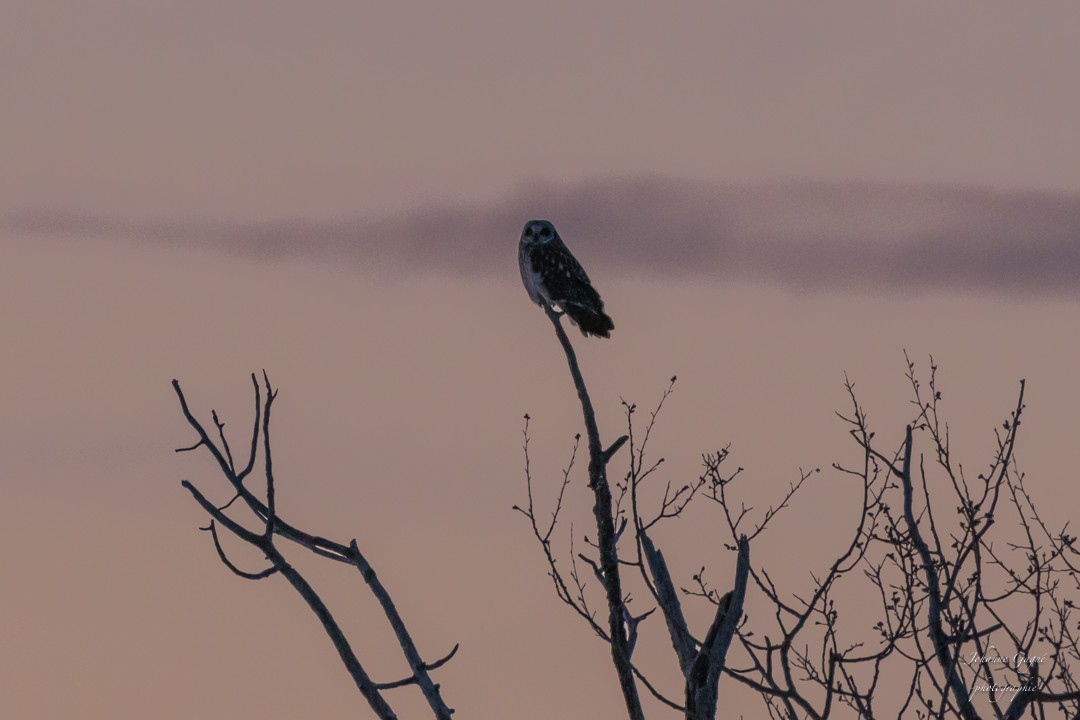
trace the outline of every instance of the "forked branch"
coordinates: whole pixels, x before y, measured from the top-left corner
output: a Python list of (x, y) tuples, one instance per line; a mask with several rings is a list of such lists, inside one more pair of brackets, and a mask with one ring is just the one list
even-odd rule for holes
[[(198, 442), (177, 452), (206, 447), (235, 494), (232, 500), (220, 507), (213, 503), (191, 482), (184, 480), (182, 484), (212, 520), (208, 527), (216, 551), (223, 564), (237, 576), (250, 580), (259, 580), (275, 575), (282, 575), (305, 601), (319, 620), (359, 691), (380, 720), (393, 720), (397, 717), (383, 695), (383, 691), (416, 685), (424, 696), (436, 720), (450, 720), (454, 711), (442, 699), (440, 686), (432, 680), (430, 673), (446, 664), (458, 652), (458, 645), (437, 662), (425, 663), (390, 595), (354, 539), (345, 545), (298, 529), (281, 519), (277, 510), (270, 430), (271, 408), (277, 395), (264, 371), (265, 400), (256, 376), (252, 374), (256, 403), (254, 428), (247, 462), (239, 472), (224, 432), (224, 424), (213, 411), (213, 421), (221, 444), (220, 448), (191, 411), (178, 381), (172, 381), (184, 416), (198, 435)], [(396, 637), (411, 673), (404, 679), (388, 683), (376, 683), (371, 679), (330, 610), (304, 576), (288, 562), (275, 543), (276, 537), (282, 537), (320, 556), (354, 566), (376, 598)], [(223, 527), (242, 541), (260, 551), (270, 562), (269, 568), (255, 572), (243, 571), (228, 558), (219, 538), (218, 527)], [(261, 438), (265, 479), (265, 501), (256, 496), (243, 482), (255, 466)], [(243, 499), (261, 526), (257, 532), (249, 529), (225, 513), (237, 498)]]

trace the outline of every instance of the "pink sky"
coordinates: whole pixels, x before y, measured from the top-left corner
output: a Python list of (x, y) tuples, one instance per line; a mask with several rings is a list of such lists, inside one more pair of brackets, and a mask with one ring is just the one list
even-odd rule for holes
[[(279, 579), (247, 584), (220, 567), (180, 479), (225, 497), (206, 457), (171, 453), (191, 440), (168, 383), (179, 377), (198, 413), (216, 407), (233, 429), (249, 424), (248, 372), (265, 367), (282, 392), (274, 413), (280, 501), (290, 522), (343, 539), (358, 537), (430, 657), (463, 645), (439, 679), (463, 718), (619, 718), (620, 704), (607, 652), (551, 595), (540, 556), (511, 505), (523, 501), (519, 418), (531, 413), (540, 484), (552, 493), (580, 418), (563, 360), (544, 317), (530, 305), (518, 281), (513, 249), (525, 216), (550, 214), (601, 290), (617, 326), (611, 342), (578, 342), (606, 437), (619, 432), (620, 397), (650, 405), (674, 373), (681, 379), (655, 441), (672, 481), (696, 476), (700, 454), (730, 442), (758, 503), (777, 496), (803, 467), (824, 467), (855, 452), (832, 412), (843, 407), (842, 374), (848, 371), (881, 434), (900, 434), (906, 418), (902, 350), (939, 360), (958, 450), (970, 465), (987, 461), (992, 429), (1012, 406), (1019, 378), (1028, 378), (1029, 413), (1019, 450), (1033, 490), (1054, 522), (1069, 520), (1080, 502), (1069, 463), (1077, 429), (1080, 305), (1070, 280), (1080, 193), (1080, 93), (1076, 89), (1080, 5), (1063, 2), (1032, 8), (1012, 3), (695, 3), (631, 8), (617, 3), (549, 3), (529, 11), (493, 4), (100, 3), (0, 2), (0, 305), (0, 565), (8, 572), (0, 603), (0, 716), (18, 718), (355, 717), (367, 712), (307, 609)], [(841, 479), (826, 473), (754, 552), (796, 589), (807, 586), (806, 559), (826, 558), (837, 538), (817, 522), (822, 500), (842, 492)], [(355, 578), (307, 564), (380, 680), (402, 672), (391, 638)], [(656, 233), (615, 231), (625, 196), (599, 214), (581, 190), (656, 179), (703, 194), (687, 205), (644, 205), (669, 211)], [(724, 578), (732, 565), (706, 507), (660, 539), (684, 579), (704, 563)], [(739, 276), (691, 271), (702, 256), (759, 226), (771, 231)], [(886, 187), (884, 201), (804, 204), (766, 192), (791, 180), (831, 189)], [(111, 218), (124, 232), (41, 232), (14, 221), (31, 217)], [(668, 688), (677, 686), (660, 626), (639, 652)], [(937, 277), (916, 268), (910, 283), (881, 256), (896, 251), (915, 259), (928, 236)], [(236, 250), (253, 227), (281, 228), (283, 253)], [(658, 273), (648, 271), (665, 229), (685, 240), (697, 229)], [(1042, 269), (1003, 291), (983, 267), (1030, 267)], [(722, 217), (740, 219), (736, 232), (709, 214), (715, 188), (730, 192)], [(874, 263), (849, 269), (803, 262), (823, 254)], [(365, 252), (409, 242), (414, 254), (366, 261)], [(327, 228), (336, 229), (347, 254), (320, 252)], [(588, 519), (581, 479), (571, 490), (577, 518)], [(796, 263), (807, 270), (806, 284), (783, 275)], [(735, 700), (754, 718), (761, 706), (744, 695)], [(476, 259), (483, 272), (462, 272), (461, 257)], [(395, 706), (407, 718), (420, 706), (408, 699)], [(823, 245), (805, 247), (804, 221)], [(956, 197), (995, 199), (957, 206)], [(162, 243), (160, 227), (181, 231)]]
[(736, 182), (793, 178), (957, 183), (1080, 191), (1080, 151), (1073, 139), (1080, 117), (1075, 75), (1080, 8), (1067, 0), (1043, 3), (1038, 13), (1012, 2), (976, 1), (869, 4), (860, 2), (666, 3), (662, 5), (559, 2), (528, 6), (491, 2), (387, 4), (381, 3), (156, 2), (102, 0), (94, 5), (4, 0), (0, 28), (0, 87), (5, 101), (0, 210), (44, 206), (150, 216), (253, 218), (304, 216), (341, 217), (430, 204), (498, 198), (523, 183), (642, 173)]

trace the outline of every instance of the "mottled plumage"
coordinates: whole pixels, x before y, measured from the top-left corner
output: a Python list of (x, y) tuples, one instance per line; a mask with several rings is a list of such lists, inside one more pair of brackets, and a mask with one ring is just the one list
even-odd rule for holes
[(613, 320), (603, 312), (604, 304), (581, 265), (568, 250), (552, 224), (544, 220), (533, 220), (525, 224), (519, 244), (519, 263), (523, 283), (531, 299), (539, 305), (557, 306), (577, 325), (583, 334), (607, 338), (614, 327)]

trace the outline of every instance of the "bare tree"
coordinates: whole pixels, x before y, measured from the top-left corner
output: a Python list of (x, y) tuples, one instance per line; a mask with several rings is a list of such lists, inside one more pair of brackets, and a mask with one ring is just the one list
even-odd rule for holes
[[(704, 483), (666, 494), (657, 516), (646, 520), (638, 503), (637, 489), (657, 467), (644, 467), (644, 451), (652, 425), (650, 421), (640, 445), (636, 446), (631, 418), (635, 408), (626, 406), (629, 431), (605, 449), (601, 441), (592, 404), (573, 348), (561, 324), (559, 313), (544, 307), (565, 353), (582, 409), (587, 438), (589, 488), (593, 491), (597, 542), (590, 545), (596, 557), (574, 551), (571, 537), (570, 571), (565, 575), (558, 563), (551, 542), (578, 447), (566, 469), (550, 522), (543, 526), (536, 510), (529, 459), (528, 415), (524, 435), (528, 500), (526, 507), (514, 506), (527, 518), (545, 556), (558, 598), (589, 624), (595, 634), (610, 645), (612, 658), (630, 719), (645, 718), (635, 682), (640, 681), (655, 698), (692, 720), (703, 720), (715, 717), (718, 684), (742, 609), (749, 571), (749, 544), (746, 538), (736, 538), (737, 562), (733, 591), (717, 601), (714, 619), (700, 642), (691, 635), (663, 556), (649, 537), (649, 531), (661, 520), (679, 515)], [(623, 589), (620, 566), (635, 569), (664, 616), (684, 680), (683, 697), (676, 699), (662, 693), (632, 661), (640, 625), (655, 609), (633, 616)], [(590, 568), (605, 594), (607, 623), (600, 624), (587, 596), (586, 582), (578, 566), (579, 560)], [(631, 459), (626, 481), (619, 484), (614, 497), (607, 476), (607, 465), (628, 441)], [(632, 559), (620, 557), (618, 545), (632, 521)]]
[[(209, 525), (201, 529), (209, 532), (221, 562), (238, 576), (250, 580), (259, 580), (280, 574), (298, 592), (319, 620), (360, 693), (380, 720), (391, 720), (397, 717), (384, 695), (387, 690), (412, 686), (419, 688), (436, 720), (449, 720), (454, 712), (443, 700), (440, 687), (430, 674), (453, 658), (458, 649), (458, 644), (445, 656), (431, 664), (424, 661), (392, 599), (354, 539), (345, 544), (298, 529), (284, 520), (277, 510), (270, 437), (271, 406), (278, 395), (263, 372), (265, 398), (261, 394), (259, 381), (253, 373), (251, 378), (255, 394), (255, 415), (247, 462), (238, 468), (216, 410), (211, 413), (217, 438), (217, 442), (193, 415), (178, 381), (172, 383), (184, 416), (199, 438), (194, 444), (176, 451), (185, 452), (204, 447), (214, 459), (234, 496), (220, 507), (212, 502), (191, 482), (185, 480), (181, 483), (210, 517)], [(278, 536), (323, 558), (354, 567), (377, 600), (397, 639), (411, 672), (410, 676), (391, 682), (376, 682), (369, 675), (329, 609), (303, 575), (285, 559), (276, 541)], [(270, 563), (267, 568), (252, 572), (242, 570), (227, 557), (219, 536), (219, 526), (260, 551)], [(261, 443), (266, 494), (261, 499), (244, 483), (255, 468)], [(259, 526), (255, 529), (247, 528), (225, 512), (239, 499), (251, 512)]]
[[(642, 431), (635, 434), (636, 405), (623, 402), (628, 432), (604, 450), (592, 406), (574, 351), (555, 312), (547, 311), (565, 353), (582, 408), (587, 437), (597, 539), (581, 551), (571, 528), (568, 559), (555, 549), (554, 535), (577, 456), (577, 440), (547, 521), (540, 520), (530, 462), (529, 415), (523, 430), (527, 503), (521, 508), (543, 553), (557, 597), (609, 646), (630, 719), (643, 717), (637, 682), (670, 709), (691, 720), (716, 718), (721, 675), (759, 695), (771, 718), (886, 717), (998, 719), (1043, 718), (1054, 708), (1064, 717), (1080, 718), (1080, 691), (1074, 670), (1080, 661), (1080, 630), (1075, 613), (1080, 581), (1076, 536), (1050, 528), (1037, 511), (1014, 454), (1024, 406), (1022, 381), (1015, 407), (996, 432), (996, 452), (985, 470), (972, 481), (951, 455), (948, 426), (939, 415), (940, 391), (933, 359), (925, 388), (909, 359), (906, 369), (915, 411), (901, 443), (882, 450), (850, 383), (845, 383), (852, 411), (839, 415), (859, 449), (857, 465), (833, 464), (837, 477), (849, 478), (862, 503), (845, 543), (829, 566), (811, 574), (811, 587), (785, 590), (766, 568), (751, 565), (749, 545), (766, 531), (819, 471), (802, 471), (776, 502), (758, 517), (735, 494), (744, 469), (726, 470), (730, 447), (704, 455), (700, 477), (674, 488), (668, 481), (658, 505), (647, 510), (638, 493), (664, 460), (647, 461), (646, 450), (654, 424), (675, 383), (674, 377)], [(653, 532), (658, 524), (682, 515), (698, 499), (718, 508), (736, 559), (731, 591), (722, 594), (708, 586), (702, 569), (679, 594)], [(659, 608), (669, 634), (683, 693), (665, 693), (636, 666), (633, 654), (642, 623)], [(841, 622), (845, 598), (870, 596), (879, 604), (877, 622), (869, 626)], [(715, 605), (714, 620), (700, 637), (689, 630), (681, 603), (690, 599)], [(634, 574), (653, 606), (635, 615), (621, 570)], [(624, 480), (609, 487), (606, 466), (627, 441), (630, 455)], [(590, 573), (603, 589), (607, 622), (600, 622), (586, 580)], [(884, 692), (883, 677), (893, 686), (902, 677), (904, 692)], [(916, 451), (916, 437), (926, 437), (929, 455)]]
[[(775, 622), (765, 631), (740, 628), (739, 640), (747, 662), (726, 668), (728, 675), (760, 692), (772, 717), (827, 717), (840, 705), (854, 717), (999, 718), (1043, 717), (1053, 707), (1069, 718), (1080, 714), (1080, 695), (1073, 667), (1080, 661), (1074, 599), (1080, 587), (1074, 536), (1052, 531), (1037, 512), (1014, 455), (1024, 407), (1025, 382), (1021, 381), (1015, 408), (995, 432), (996, 450), (985, 470), (972, 481), (952, 456), (948, 428), (938, 411), (942, 396), (933, 359), (925, 388), (910, 360), (906, 363), (915, 414), (898, 447), (882, 452), (850, 382), (845, 383), (851, 404), (850, 414), (839, 414), (860, 450), (857, 466), (833, 465), (834, 470), (853, 479), (863, 499), (860, 517), (854, 519), (849, 543), (833, 564), (815, 578), (809, 593), (782, 593), (766, 571), (752, 570), (753, 586)], [(866, 643), (869, 628), (841, 626), (842, 594), (876, 598), (879, 606), (875, 643)], [(744, 510), (735, 511), (729, 482), (719, 473), (720, 456), (706, 457), (706, 476), (733, 537), (741, 532)], [(883, 678), (905, 678), (906, 692), (893, 708), (879, 708)], [(916, 451), (916, 433), (927, 436), (930, 459)], [(805, 474), (788, 497), (801, 487)]]

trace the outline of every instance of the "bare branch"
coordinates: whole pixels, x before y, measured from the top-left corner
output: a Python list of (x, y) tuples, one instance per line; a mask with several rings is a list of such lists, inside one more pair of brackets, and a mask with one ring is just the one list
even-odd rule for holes
[(581, 405), (589, 450), (589, 487), (593, 490), (595, 499), (594, 512), (597, 528), (600, 565), (607, 597), (612, 657), (630, 720), (645, 720), (637, 690), (630, 660), (630, 648), (623, 616), (623, 601), (617, 553), (615, 546), (615, 529), (612, 514), (612, 498), (606, 475), (606, 461), (592, 404), (579, 367), (575, 352), (561, 324), (559, 315), (546, 305), (545, 310), (562, 345)]
[[(249, 462), (242, 472), (237, 474), (224, 429), (225, 425), (214, 411), (212, 415), (224, 451), (218, 449), (189, 409), (178, 382), (172, 381), (184, 414), (199, 436), (199, 442), (193, 447), (206, 446), (235, 493), (231, 501), (220, 507), (215, 506), (191, 483), (185, 480), (182, 484), (212, 519), (206, 530), (210, 532), (219, 558), (230, 571), (243, 578), (257, 580), (279, 573), (298, 592), (318, 618), (359, 691), (380, 719), (393, 720), (396, 716), (381, 694), (381, 690), (416, 684), (427, 699), (436, 720), (450, 720), (453, 711), (442, 699), (439, 686), (432, 681), (430, 672), (442, 666), (457, 653), (458, 645), (445, 657), (434, 663), (424, 663), (392, 600), (354, 540), (347, 546), (296, 529), (278, 519), (270, 434), (271, 406), (277, 395), (264, 371), (265, 401), (260, 401), (260, 388), (253, 374), (252, 378), (256, 393), (256, 417)], [(274, 543), (275, 535), (281, 535), (319, 555), (355, 566), (376, 598), (393, 629), (412, 672), (409, 679), (381, 685), (373, 682), (363, 667), (334, 617), (307, 580), (287, 562)], [(227, 556), (219, 538), (218, 524), (262, 552), (272, 565), (264, 571), (251, 573), (240, 570)], [(253, 469), (261, 435), (262, 439), (267, 499), (265, 505), (243, 485), (242, 480)], [(242, 498), (263, 526), (260, 532), (253, 532), (225, 513), (237, 498)]]
[[(376, 683), (376, 687), (381, 690), (394, 689), (418, 683), (418, 678), (415, 674), (409, 677), (396, 681), (384, 683)], [(461, 645), (455, 644), (451, 651), (446, 655), (438, 660), (429, 664), (424, 664), (423, 669), (427, 672), (438, 669), (444, 665), (456, 655)]]

